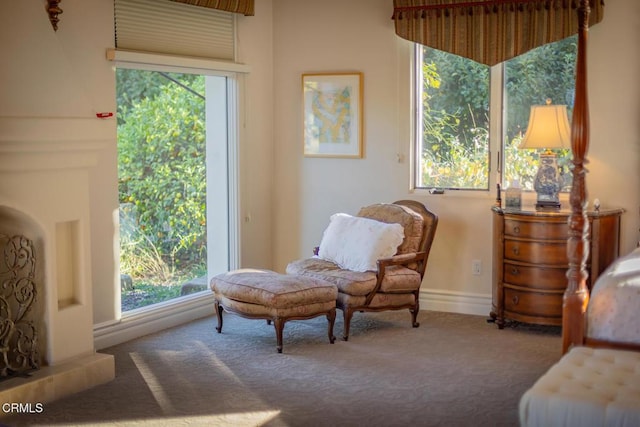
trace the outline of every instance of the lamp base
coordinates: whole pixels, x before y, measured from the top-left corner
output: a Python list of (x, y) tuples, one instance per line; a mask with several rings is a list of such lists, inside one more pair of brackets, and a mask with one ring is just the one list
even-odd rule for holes
[(537, 198), (536, 209), (556, 210), (560, 209), (559, 195), (559, 191), (562, 186), (560, 182), (561, 180), (557, 165), (556, 156), (553, 152), (540, 154), (540, 164), (539, 169), (534, 180), (534, 188), (537, 193)]

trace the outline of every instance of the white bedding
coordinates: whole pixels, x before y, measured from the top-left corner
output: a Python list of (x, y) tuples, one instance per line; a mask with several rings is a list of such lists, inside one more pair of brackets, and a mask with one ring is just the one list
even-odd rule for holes
[(640, 247), (627, 255), (619, 258), (606, 269), (593, 286), (587, 311), (587, 336), (594, 339), (619, 342), (640, 344)]

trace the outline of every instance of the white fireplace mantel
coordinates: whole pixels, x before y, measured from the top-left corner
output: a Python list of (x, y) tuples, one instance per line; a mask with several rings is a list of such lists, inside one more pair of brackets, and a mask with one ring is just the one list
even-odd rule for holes
[(0, 171), (29, 171), (77, 168), (90, 168), (96, 165), (98, 152), (107, 147), (110, 142), (115, 141), (115, 128), (110, 121), (116, 119), (82, 118), (26, 118), (0, 117)]
[[(46, 382), (47, 369), (55, 373), (66, 372), (59, 380), (69, 392), (87, 388), (87, 381), (78, 381), (79, 389), (72, 390), (64, 376), (71, 372), (83, 379), (94, 368), (97, 359), (102, 373), (96, 377), (101, 383), (113, 378), (113, 358), (95, 354), (93, 331), (93, 308), (91, 274), (91, 238), (90, 234), (91, 170), (97, 163), (103, 150), (116, 142), (115, 119), (100, 119), (95, 117), (0, 117), (0, 217), (5, 219), (3, 227), (41, 243), (42, 253), (38, 254), (38, 262), (42, 263), (42, 293), (45, 325), (42, 338), (47, 347), (43, 349), (45, 369), (35, 376)], [(59, 388), (49, 396), (42, 396), (46, 400), (62, 397)], [(21, 378), (14, 378), (9, 382), (20, 383)], [(71, 370), (66, 370), (65, 366), (74, 366)], [(85, 360), (78, 366), (78, 360)]]

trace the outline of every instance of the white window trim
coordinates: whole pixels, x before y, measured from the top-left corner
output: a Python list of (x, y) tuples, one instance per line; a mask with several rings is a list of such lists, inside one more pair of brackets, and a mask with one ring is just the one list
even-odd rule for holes
[(420, 120), (420, 110), (417, 103), (417, 95), (421, 89), (421, 74), (418, 70), (421, 56), (420, 50), (422, 46), (416, 43), (411, 55), (411, 79), (410, 100), (411, 104), (410, 163), (410, 186), (409, 191), (421, 196), (445, 198), (469, 198), (492, 199), (496, 198), (496, 184), (500, 181), (500, 177), (503, 158), (502, 147), (503, 134), (502, 127), (504, 117), (503, 102), (503, 63), (490, 67), (489, 149), (489, 158), (490, 164), (488, 189), (469, 190), (465, 189), (444, 190), (444, 194), (432, 194), (429, 189), (421, 188), (416, 186), (416, 174), (418, 165), (417, 150)]
[(250, 67), (244, 64), (202, 58), (188, 57), (181, 57), (172, 55), (108, 48), (106, 51), (106, 59), (116, 62), (119, 67), (126, 68), (131, 68), (134, 64), (136, 68), (142, 68), (151, 71), (166, 71), (188, 73), (203, 74), (205, 75), (213, 73), (219, 75), (222, 73), (250, 73)]
[[(242, 124), (239, 118), (244, 116), (243, 112), (245, 107), (242, 102), (244, 90), (244, 73), (249, 73), (249, 67), (239, 64), (193, 58), (182, 58), (174, 56), (107, 49), (107, 58), (115, 62), (117, 67), (142, 69), (152, 71), (165, 71), (223, 76), (227, 76), (228, 114), (229, 210), (229, 262), (231, 270), (240, 265), (239, 215), (240, 211), (239, 183), (240, 157), (239, 149), (243, 137)], [(127, 312), (123, 315), (120, 311), (120, 288), (116, 290), (117, 300), (117, 319), (94, 325), (94, 347), (98, 350), (122, 343), (132, 339), (211, 315), (213, 304), (213, 294), (207, 290)]]

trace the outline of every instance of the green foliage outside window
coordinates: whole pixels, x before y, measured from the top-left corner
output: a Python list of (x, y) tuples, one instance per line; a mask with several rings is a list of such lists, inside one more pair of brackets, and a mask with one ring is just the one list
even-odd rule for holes
[[(452, 54), (424, 47), (422, 58), (421, 122), (422, 128), (422, 138), (419, 142), (419, 165), (416, 186), (425, 188), (488, 189), (489, 177), (489, 67)], [(503, 131), (504, 147), (498, 150), (503, 151), (502, 186), (517, 178), (523, 188), (531, 190), (538, 165), (538, 151), (518, 149), (527, 127), (531, 105), (544, 104), (548, 97), (555, 104), (567, 104), (570, 118), (573, 104), (575, 65), (577, 41), (575, 36), (555, 43), (545, 45), (504, 63), (504, 95), (503, 106), (505, 123)], [(558, 162), (564, 177), (563, 187), (566, 191), (571, 185), (571, 176), (569, 172), (570, 149), (558, 151)]]
[(121, 205), (121, 272), (161, 284), (167, 284), (185, 277), (189, 273), (206, 271), (206, 220), (205, 109), (203, 76), (176, 74), (167, 75), (154, 72), (119, 69), (117, 73), (118, 101), (118, 157), (119, 197)]
[[(525, 190), (533, 190), (533, 182), (537, 170), (539, 152), (532, 150), (521, 150), (517, 148), (524, 135), (529, 121), (530, 107), (534, 105), (544, 105), (549, 98), (553, 104), (562, 104), (567, 105), (569, 120), (573, 109), (575, 85), (575, 68), (577, 49), (577, 37), (573, 36), (555, 43), (545, 45), (505, 62), (504, 78), (505, 102), (505, 119), (504, 136), (505, 140), (504, 157), (503, 185), (508, 185), (513, 179), (518, 179)], [(571, 188), (571, 176), (569, 167), (572, 154), (568, 148), (556, 152), (563, 180), (562, 187), (564, 192)]]
[(458, 56), (424, 47), (424, 60), (422, 64), (423, 83), (422, 98), (422, 144), (419, 187), (482, 189), (488, 189), (488, 163), (489, 159), (488, 132), (488, 114), (489, 68)]

